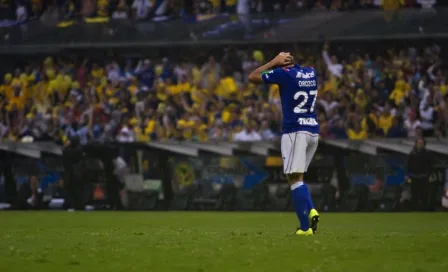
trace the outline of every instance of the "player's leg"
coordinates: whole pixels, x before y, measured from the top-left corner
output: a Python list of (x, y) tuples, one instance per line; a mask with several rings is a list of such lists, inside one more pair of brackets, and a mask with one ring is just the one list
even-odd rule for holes
[[(317, 149), (318, 143), (318, 138), (317, 134), (316, 136), (307, 135), (307, 144), (306, 157), (306, 161), (305, 172), (306, 172), (312, 160)], [(310, 193), (308, 192), (308, 206), (310, 210), (309, 212), (309, 216), (310, 226), (314, 234), (317, 230), (317, 226), (320, 219), (319, 213), (318, 212), (314, 207)], [(307, 189), (308, 191), (308, 186)]]
[(288, 183), (290, 184), (291, 190), (292, 199), (295, 211), (300, 223), (300, 227), (296, 230), (295, 234), (300, 235), (313, 235), (314, 233), (311, 227), (311, 222), (309, 219), (309, 213), (310, 209), (308, 206), (308, 192), (306, 184), (302, 181), (303, 179), (303, 173), (293, 173), (287, 175)]
[(291, 188), (291, 195), (295, 211), (300, 223), (300, 229), (295, 233), (299, 235), (312, 235), (313, 233), (310, 227), (308, 201), (307, 193), (308, 191), (304, 182), (303, 181), (303, 175), (306, 164), (306, 152), (307, 142), (304, 134), (296, 133), (291, 133), (282, 135), (281, 147), (284, 166), (283, 164), (285, 174), (288, 182)]

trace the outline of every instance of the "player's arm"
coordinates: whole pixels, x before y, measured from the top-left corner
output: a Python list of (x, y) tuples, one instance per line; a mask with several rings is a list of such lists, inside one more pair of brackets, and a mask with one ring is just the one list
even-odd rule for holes
[[(272, 69), (276, 67), (277, 66), (284, 66), (291, 65), (293, 61), (293, 60), (292, 56), (288, 53), (286, 53), (282, 52), (273, 59), (267, 63), (257, 68), (249, 74), (248, 78), (249, 82), (253, 83), (254, 84), (261, 84), (267, 80), (263, 80), (262, 73), (264, 72)], [(276, 83), (274, 82), (265, 82), (268, 83)]]

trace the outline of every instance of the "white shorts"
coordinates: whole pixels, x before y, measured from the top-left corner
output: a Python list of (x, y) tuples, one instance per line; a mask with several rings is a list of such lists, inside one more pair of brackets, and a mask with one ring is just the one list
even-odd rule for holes
[(305, 173), (316, 151), (318, 144), (318, 135), (305, 132), (294, 132), (287, 134), (283, 134), (281, 140), (281, 149), (283, 161), (283, 168), (285, 174), (297, 173)]

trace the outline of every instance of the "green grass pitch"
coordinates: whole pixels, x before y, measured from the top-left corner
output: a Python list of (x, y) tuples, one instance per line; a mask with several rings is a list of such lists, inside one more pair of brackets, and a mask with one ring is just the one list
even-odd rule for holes
[(448, 271), (448, 213), (418, 213), (322, 214), (318, 236), (300, 237), (292, 235), (297, 223), (294, 213), (177, 212), (0, 212), (0, 272), (97, 271), (162, 271), (203, 272), (270, 271), (274, 272), (307, 271), (407, 271)]

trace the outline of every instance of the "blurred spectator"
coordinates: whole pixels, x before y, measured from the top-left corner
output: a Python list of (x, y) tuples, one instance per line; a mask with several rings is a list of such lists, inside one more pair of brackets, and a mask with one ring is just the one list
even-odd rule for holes
[(43, 192), (40, 186), (40, 182), (37, 176), (31, 176), (28, 182), (26, 182), (20, 186), (18, 193), (17, 204), (18, 209), (43, 209)]
[(53, 209), (56, 208), (68, 208), (68, 204), (65, 200), (67, 199), (67, 193), (65, 189), (64, 182), (61, 178), (60, 181), (59, 179), (55, 185), (56, 186), (51, 187), (51, 199), (49, 203), (48, 204), (49, 207)]
[(387, 107), (385, 107), (381, 113), (378, 119), (378, 125), (379, 131), (377, 132), (381, 135), (387, 135), (389, 130), (392, 126), (394, 117), (391, 113), (391, 110)]
[(153, 2), (149, 0), (134, 0), (133, 5), (132, 3), (133, 17), (135, 19), (143, 19), (147, 18), (151, 10), (152, 7), (153, 9)]
[(326, 114), (326, 115), (330, 115), (331, 112), (338, 106), (338, 102), (332, 99), (332, 95), (330, 92), (326, 92), (321, 99), (318, 100), (318, 104), (319, 102), (323, 107)]
[(392, 125), (389, 129), (386, 136), (389, 138), (402, 138), (406, 137), (406, 131), (403, 126), (398, 117), (394, 117), (392, 121)]
[(413, 150), (410, 155), (408, 161), (408, 175), (410, 179), (411, 185), (411, 201), (413, 205), (413, 210), (427, 210), (429, 203), (429, 177), (432, 173), (432, 168), (431, 157), (425, 148), (425, 142), (421, 137), (415, 141), (415, 145)]
[(421, 125), (420, 121), (416, 119), (416, 113), (412, 111), (410, 113), (409, 111), (409, 116), (404, 123), (404, 127), (407, 132), (407, 137), (412, 138), (418, 137), (417, 136), (417, 128), (420, 128), (421, 126)]
[(435, 0), (417, 0), (417, 2), (422, 8), (427, 9), (432, 9), (435, 5), (438, 2)]
[(95, 14), (95, 1), (93, 0), (82, 0), (82, 7), (81, 14), (85, 17), (93, 17)]
[(64, 182), (61, 178), (56, 184), (55, 188), (52, 193), (52, 198), (57, 199), (65, 199), (66, 197), (66, 192), (64, 186)]
[(234, 139), (236, 141), (244, 141), (249, 142), (254, 141), (258, 141), (262, 140), (262, 138), (256, 127), (256, 123), (252, 122), (251, 123), (249, 126), (249, 127), (244, 128), (241, 132), (235, 134)]
[(120, 1), (117, 7), (117, 10), (114, 11), (112, 15), (112, 18), (115, 19), (128, 19), (129, 8), (128, 7), (125, 0), (120, 0)]
[(208, 88), (209, 88), (215, 84), (216, 84), (217, 80), (221, 73), (221, 67), (219, 63), (216, 63), (214, 56), (210, 56), (207, 62), (202, 66), (200, 74), (204, 76), (203, 83), (203, 87), (207, 89)]
[(126, 162), (122, 157), (118, 156), (113, 160), (114, 168), (114, 174), (123, 185), (125, 182), (125, 177), (130, 171), (128, 166)]
[(420, 106), (420, 115), (422, 119), (421, 126), (422, 130), (423, 128), (423, 133), (424, 137), (426, 137), (433, 136), (434, 132), (434, 113), (435, 113), (432, 100), (432, 95), (428, 95), (421, 101)]
[(213, 6), (211, 2), (212, 1), (204, 0), (196, 0), (195, 2), (194, 0), (195, 9), (194, 9), (196, 14), (206, 14), (213, 13)]
[(328, 48), (328, 46), (326, 43), (325, 48), (322, 52), (322, 55), (325, 62), (327, 66), (327, 68), (331, 73), (332, 75), (337, 77), (341, 77), (343, 69), (343, 65), (339, 64), (337, 59), (336, 56), (331, 56), (331, 59), (326, 48)]
[(261, 125), (260, 132), (261, 130), (261, 138), (264, 140), (273, 140), (277, 138), (279, 138), (274, 133), (269, 127), (269, 125), (268, 121), (263, 121)]
[(109, 8), (110, 10), (109, 4), (109, 0), (98, 0), (96, 1), (97, 15), (99, 17), (108, 17), (109, 15)]
[(135, 141), (134, 132), (130, 129), (128, 125), (123, 125), (118, 134), (117, 139), (120, 142), (131, 142)]
[[(75, 15), (76, 11), (76, 7), (75, 6), (74, 1), (70, 0), (71, 1), (65, 1), (65, 4), (61, 7), (60, 16), (63, 19), (73, 19)], [(99, 2), (98, 2), (99, 4), (101, 3)]]
[(337, 120), (335, 125), (331, 128), (331, 132), (330, 130), (332, 136), (337, 139), (347, 139), (348, 137), (345, 126), (344, 125), (344, 121), (340, 119), (338, 120)]
[(17, 1), (16, 4), (16, 20), (19, 22), (23, 22), (27, 20), (28, 18), (28, 13), (26, 7), (23, 2), (19, 1)]
[(367, 138), (367, 133), (364, 129), (363, 131), (359, 122), (356, 122), (353, 128), (349, 128), (347, 131), (348, 138), (351, 140), (362, 140)]

